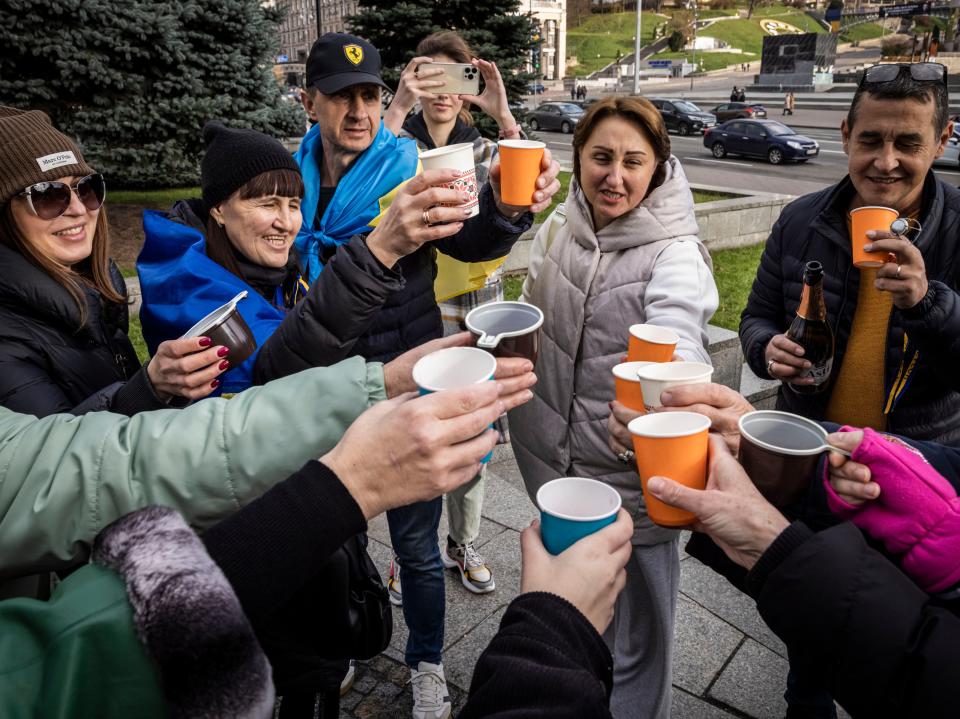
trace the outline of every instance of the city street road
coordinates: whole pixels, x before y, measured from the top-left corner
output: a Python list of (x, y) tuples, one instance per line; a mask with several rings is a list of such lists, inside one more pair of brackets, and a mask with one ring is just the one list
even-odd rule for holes
[[(799, 195), (815, 191), (836, 182), (846, 174), (847, 159), (842, 150), (839, 130), (796, 128), (798, 132), (815, 140), (820, 144), (820, 156), (801, 164), (790, 163), (774, 166), (761, 159), (730, 156), (721, 160), (715, 159), (704, 145), (702, 135), (685, 137), (670, 135), (673, 154), (678, 157), (690, 182), (694, 184), (710, 185), (737, 190), (747, 190)], [(540, 131), (535, 135), (547, 145), (564, 170), (572, 170), (572, 135)], [(934, 169), (943, 180), (954, 185), (960, 185), (960, 169), (937, 165)]]

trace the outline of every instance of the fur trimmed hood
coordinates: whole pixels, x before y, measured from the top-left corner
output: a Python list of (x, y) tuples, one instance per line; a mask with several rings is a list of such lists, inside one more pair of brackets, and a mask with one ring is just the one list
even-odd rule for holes
[(198, 719), (228, 717), (251, 719), (271, 716), (275, 698), (269, 664), (230, 584), (205, 550), (203, 544), (178, 513), (155, 505), (124, 516), (101, 531), (94, 544), (92, 561), (118, 573), (124, 580), (138, 637), (156, 667), (171, 716)]

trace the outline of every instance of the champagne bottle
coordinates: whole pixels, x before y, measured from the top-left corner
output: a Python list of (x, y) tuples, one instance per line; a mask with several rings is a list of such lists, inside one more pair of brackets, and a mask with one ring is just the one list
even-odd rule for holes
[(834, 356), (834, 338), (832, 330), (826, 319), (826, 311), (823, 293), (823, 269), (821, 263), (817, 261), (806, 262), (803, 280), (804, 284), (799, 308), (796, 316), (786, 334), (789, 339), (803, 347), (805, 351), (803, 358), (811, 363), (811, 367), (801, 372), (800, 377), (812, 377), (814, 381), (812, 385), (799, 385), (788, 382), (787, 387), (800, 394), (815, 394), (823, 391), (828, 387)]

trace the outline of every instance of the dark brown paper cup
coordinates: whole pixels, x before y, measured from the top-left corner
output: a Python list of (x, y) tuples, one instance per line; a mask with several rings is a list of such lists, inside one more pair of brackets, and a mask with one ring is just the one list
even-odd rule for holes
[(743, 415), (739, 421), (740, 435), (739, 460), (750, 479), (768, 501), (780, 509), (795, 502), (807, 491), (818, 465), (820, 455), (825, 451), (827, 432), (818, 424), (805, 418), (789, 413), (769, 410), (751, 412)]

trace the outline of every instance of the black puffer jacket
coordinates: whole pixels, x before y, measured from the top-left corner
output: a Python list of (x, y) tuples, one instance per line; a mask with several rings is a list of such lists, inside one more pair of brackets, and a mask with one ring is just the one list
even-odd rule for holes
[(467, 221), (458, 235), (426, 244), (400, 260), (392, 270), (382, 266), (366, 248), (364, 237), (356, 236), (325, 260), (325, 265), (305, 300), (292, 311), (299, 319), (286, 318), (263, 350), (257, 364), (256, 379), (260, 382), (294, 373), (317, 364), (323, 354), (323, 364), (332, 364), (350, 356), (359, 355), (370, 361), (387, 361), (425, 342), (442, 336), (442, 325), (433, 285), (437, 270), (435, 255), (437, 250), (463, 262), (485, 261), (505, 256), (520, 235), (532, 225), (532, 214), (524, 213), (513, 223), (497, 211), (491, 187), (487, 183), (481, 192), (478, 215)]
[(955, 602), (943, 601), (927, 595), (886, 558), (868, 546), (859, 530), (848, 522), (815, 534), (802, 523), (793, 523), (770, 546), (747, 576), (747, 585), (766, 624), (787, 644), (793, 666), (828, 690), (854, 718), (887, 719), (957, 717), (956, 689), (960, 676), (960, 619)]
[(390, 295), (364, 335), (357, 343), (354, 353), (370, 361), (388, 361), (408, 350), (425, 342), (442, 336), (443, 332), (440, 312), (434, 295), (434, 281), (437, 271), (435, 252), (439, 251), (457, 260), (468, 262), (488, 261), (507, 255), (515, 242), (532, 224), (533, 219), (531, 213), (524, 213), (514, 222), (509, 221), (497, 211), (491, 186), (487, 183), (481, 190), (478, 215), (467, 220), (458, 235), (422, 245), (420, 249), (401, 259), (397, 266), (405, 281), (403, 289)]
[[(930, 291), (916, 307), (904, 311), (894, 308), (889, 322), (884, 383), (886, 397), (891, 388), (903, 358), (904, 331), (917, 344), (920, 355), (911, 382), (888, 418), (887, 430), (910, 438), (930, 440), (952, 445), (960, 444), (960, 341), (960, 261), (960, 191), (938, 180), (931, 171), (924, 182), (921, 223), (923, 228), (915, 242), (924, 258)], [(758, 376), (768, 377), (763, 353), (772, 336), (785, 332), (796, 314), (802, 289), (802, 275), (805, 262), (816, 259), (824, 264), (824, 291), (827, 314), (836, 338), (833, 374), (837, 377), (845, 352), (855, 312), (860, 275), (853, 266), (845, 216), (854, 190), (848, 177), (836, 185), (803, 197), (785, 207), (769, 236), (738, 332), (748, 364)], [(818, 420), (824, 419), (831, 392), (801, 396), (782, 386), (776, 407)]]
[[(18, 412), (40, 416), (64, 412), (82, 414), (91, 411), (107, 410), (130, 416), (138, 412), (167, 406), (156, 395), (127, 336), (128, 311), (126, 306), (104, 302), (95, 291), (87, 289), (87, 323), (79, 329), (79, 309), (67, 290), (15, 250), (0, 244), (0, 405)], [(124, 282), (116, 266), (110, 266), (114, 285), (121, 294), (127, 293)]]

